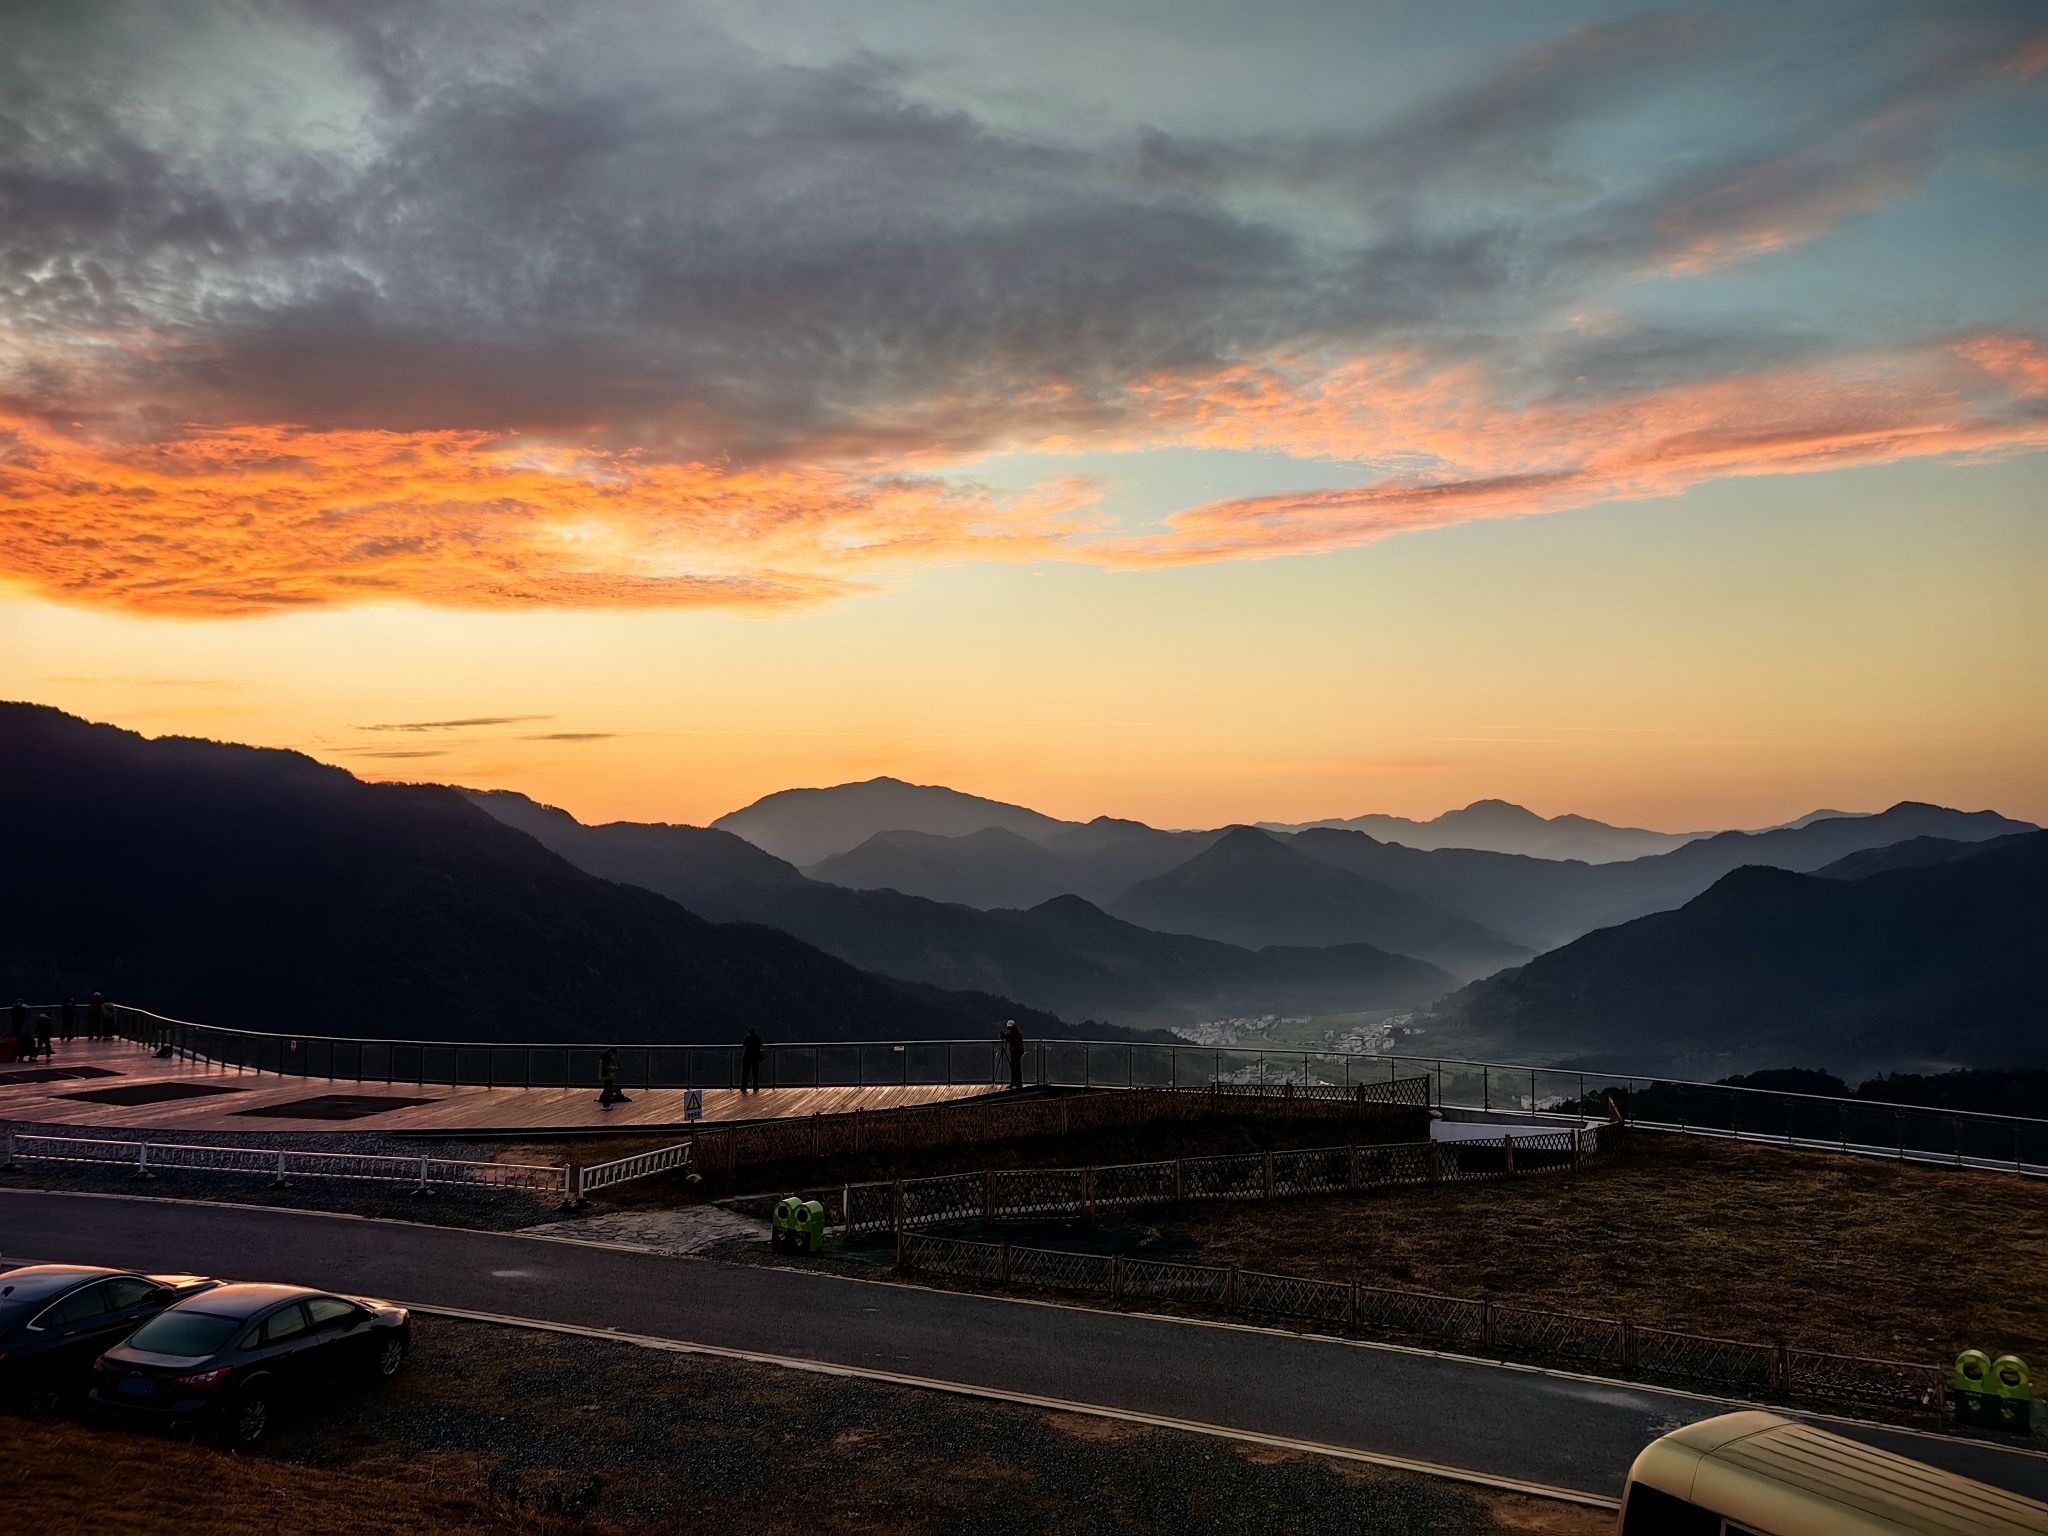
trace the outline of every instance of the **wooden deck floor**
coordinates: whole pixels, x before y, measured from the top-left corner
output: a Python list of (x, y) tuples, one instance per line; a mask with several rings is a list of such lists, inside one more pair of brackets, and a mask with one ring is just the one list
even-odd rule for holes
[[(680, 1127), (684, 1122), (683, 1089), (628, 1090), (630, 1102), (601, 1110), (595, 1088), (525, 1088), (374, 1083), (265, 1075), (185, 1061), (161, 1061), (131, 1042), (76, 1040), (60, 1047), (52, 1066), (68, 1075), (36, 1081), (9, 1080), (43, 1066), (0, 1065), (0, 1120), (88, 1127), (191, 1131), (464, 1132), (566, 1131)], [(743, 1095), (731, 1089), (704, 1089), (703, 1123), (722, 1123), (890, 1108), (971, 1097), (993, 1091), (988, 1085), (909, 1085), (770, 1089)], [(388, 1101), (391, 1107), (348, 1118), (320, 1117), (316, 1100)], [(137, 1105), (75, 1097), (131, 1088), (144, 1097), (157, 1084), (186, 1095)]]

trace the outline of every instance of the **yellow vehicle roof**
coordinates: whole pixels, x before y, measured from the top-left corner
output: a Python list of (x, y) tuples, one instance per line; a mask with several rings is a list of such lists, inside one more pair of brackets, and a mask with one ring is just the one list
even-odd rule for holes
[(1665, 1436), (1643, 1452), (1630, 1476), (1772, 1536), (1807, 1536), (1808, 1532), (1863, 1536), (2008, 1536), (2012, 1532), (2048, 1534), (2048, 1505), (1772, 1413), (1747, 1411), (1701, 1421)]

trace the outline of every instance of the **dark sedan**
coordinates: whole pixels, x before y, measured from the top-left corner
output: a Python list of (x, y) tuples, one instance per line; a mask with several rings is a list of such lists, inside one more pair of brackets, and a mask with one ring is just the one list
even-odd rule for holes
[(232, 1445), (252, 1446), (264, 1437), (277, 1412), (331, 1385), (353, 1378), (389, 1378), (398, 1372), (410, 1348), (410, 1317), (405, 1309), (388, 1303), (289, 1286), (236, 1284), (221, 1286), (165, 1311), (96, 1361), (90, 1403), (95, 1411), (135, 1421), (214, 1428)]
[(64, 1265), (35, 1265), (0, 1271), (0, 1376), (10, 1395), (36, 1396), (61, 1391), (73, 1381), (82, 1387), (95, 1356), (174, 1304), (215, 1287), (219, 1282), (193, 1275), (153, 1275), (100, 1267)]

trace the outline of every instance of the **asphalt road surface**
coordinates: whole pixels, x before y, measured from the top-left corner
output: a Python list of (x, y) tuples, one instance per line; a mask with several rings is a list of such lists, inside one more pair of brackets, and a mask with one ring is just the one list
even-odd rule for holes
[[(1654, 1437), (1729, 1408), (1710, 1399), (1420, 1353), (1277, 1334), (560, 1243), (512, 1235), (271, 1210), (0, 1190), (0, 1253), (10, 1262), (81, 1262), (305, 1284), (415, 1304), (494, 1313), (832, 1363), (1197, 1422), (1408, 1459), (1607, 1497), (1617, 1496), (1634, 1455)], [(1958, 1439), (1829, 1424), (1830, 1428), (2038, 1499), (2048, 1499), (2048, 1458)]]

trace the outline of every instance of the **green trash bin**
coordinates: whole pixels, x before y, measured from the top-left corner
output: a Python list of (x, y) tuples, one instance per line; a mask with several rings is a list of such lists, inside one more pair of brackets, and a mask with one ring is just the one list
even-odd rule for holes
[(1997, 1358), (1990, 1367), (1991, 1406), (1995, 1413), (1998, 1428), (2009, 1433), (2028, 1434), (2031, 1430), (2033, 1403), (2030, 1375), (2025, 1362), (2017, 1355), (2007, 1354)]
[(794, 1248), (799, 1252), (820, 1253), (824, 1245), (825, 1206), (817, 1200), (796, 1202), (791, 1214), (791, 1230)]
[(771, 1220), (771, 1245), (778, 1250), (789, 1249), (795, 1246), (795, 1215), (802, 1203), (796, 1195), (787, 1195), (777, 1202), (773, 1209)]
[(1988, 1427), (1995, 1419), (1991, 1359), (1982, 1350), (1968, 1349), (1957, 1356), (1952, 1371), (1950, 1388), (1957, 1424)]

